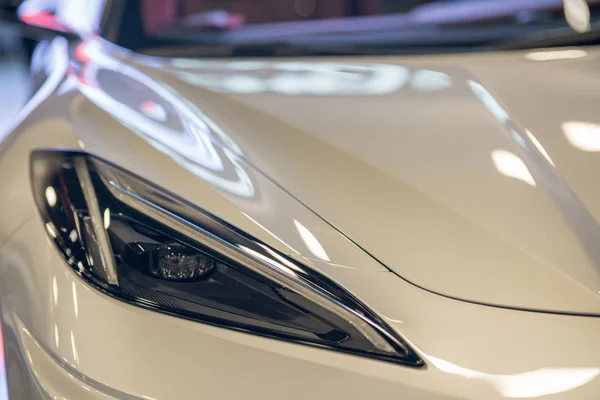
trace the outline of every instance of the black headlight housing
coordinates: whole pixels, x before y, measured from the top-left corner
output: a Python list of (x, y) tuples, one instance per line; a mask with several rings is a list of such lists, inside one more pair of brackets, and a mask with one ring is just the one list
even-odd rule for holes
[(101, 291), (118, 299), (157, 311), (223, 327), (300, 343), (310, 344), (413, 366), (423, 366), (423, 361), (408, 345), (375, 314), (336, 283), (205, 211), (166, 191), (106, 161), (80, 151), (40, 150), (31, 154), (31, 173), (34, 196), (48, 233), (69, 265), (88, 282)]

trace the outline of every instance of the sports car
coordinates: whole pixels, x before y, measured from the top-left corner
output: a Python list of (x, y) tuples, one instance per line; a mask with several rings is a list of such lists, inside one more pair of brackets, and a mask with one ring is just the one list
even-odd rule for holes
[(591, 400), (600, 398), (600, 119), (598, 108), (600, 48), (596, 46), (593, 2), (520, 0), (470, 1), (418, 5), (404, 13), (360, 16), (329, 14), (320, 19), (270, 23), (233, 9), (195, 11), (166, 27), (154, 7), (170, 2), (108, 2), (98, 9), (101, 22), (85, 29), (57, 21), (48, 10), (21, 9), (21, 18), (45, 35), (32, 53), (31, 68), (37, 91), (0, 137), (0, 303), (6, 384), (0, 388), (12, 399), (361, 399), (484, 400), (505, 399)]

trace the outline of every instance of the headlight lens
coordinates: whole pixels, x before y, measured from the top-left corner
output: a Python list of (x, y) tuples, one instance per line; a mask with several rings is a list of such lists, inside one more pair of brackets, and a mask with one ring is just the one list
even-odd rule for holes
[(379, 318), (350, 294), (334, 282), (199, 208), (107, 162), (81, 152), (43, 150), (32, 153), (32, 179), (35, 198), (48, 232), (71, 267), (94, 286), (119, 299), (158, 311), (220, 326), (283, 339), (322, 346), (416, 366), (423, 365), (422, 360)]

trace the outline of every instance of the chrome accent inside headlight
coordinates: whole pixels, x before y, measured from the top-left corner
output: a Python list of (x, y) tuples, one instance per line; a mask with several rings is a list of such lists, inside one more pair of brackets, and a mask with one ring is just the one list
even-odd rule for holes
[(157, 311), (219, 326), (296, 342), (316, 345), (347, 352), (415, 366), (424, 364), (414, 351), (374, 313), (353, 296), (333, 281), (200, 208), (108, 162), (82, 152), (46, 150), (32, 152), (31, 163), (34, 196), (49, 234), (70, 266), (93, 286), (118, 299)]

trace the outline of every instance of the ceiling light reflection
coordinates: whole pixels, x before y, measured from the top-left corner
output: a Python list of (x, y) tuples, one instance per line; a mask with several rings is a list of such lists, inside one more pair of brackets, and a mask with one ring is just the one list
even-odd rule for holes
[(288, 267), (273, 260), (254, 250), (240, 244), (239, 248), (248, 254), (263, 261), (264, 262), (272, 266), (289, 275), (296, 276), (296, 274), (293, 270)]
[(241, 211), (241, 213), (251, 221), (270, 235), (296, 254), (301, 255), (298, 251), (293, 248), (278, 236), (276, 235), (247, 214), (245, 212)]
[(533, 134), (528, 130), (526, 130), (526, 133), (529, 138), (534, 145), (538, 150), (546, 159), (552, 166), (556, 166), (545, 149)]
[[(85, 52), (89, 60), (76, 60), (81, 70), (87, 71), (85, 79), (78, 81), (77, 86), (80, 92), (97, 105), (111, 114), (126, 127), (147, 141), (161, 152), (165, 153), (181, 165), (210, 184), (230, 193), (244, 197), (251, 197), (255, 195), (255, 189), (250, 177), (238, 158), (241, 154), (241, 149), (228, 135), (194, 105), (169, 86), (158, 82), (132, 66), (126, 65), (97, 48), (103, 44), (98, 40), (90, 38), (85, 41)], [(118, 95), (122, 91), (117, 83), (113, 79), (90, 85), (88, 79), (96, 80), (98, 73), (109, 74), (117, 73), (131, 84), (144, 87), (150, 95), (147, 99), (137, 99), (133, 100)], [(76, 72), (72, 72), (73, 76), (80, 77)]]
[(103, 217), (104, 226), (105, 230), (108, 230), (110, 226), (111, 222), (111, 218), (110, 209), (108, 208), (107, 208), (104, 210)]
[(291, 269), (301, 273), (304, 271), (291, 262), (267, 247), (267, 246), (260, 244), (259, 245), (272, 256), (277, 259), (277, 260)]
[(600, 125), (594, 123), (590, 123), (573, 121), (569, 121), (562, 124), (562, 129), (565, 136), (571, 145), (581, 150), (589, 152), (600, 152)]
[(57, 306), (58, 300), (58, 289), (56, 276), (54, 275), (52, 279), (52, 283), (53, 299), (55, 307)]
[(55, 345), (58, 349), (60, 344), (59, 339), (59, 335), (58, 328), (57, 324), (54, 324), (54, 328), (55, 344)]
[(535, 398), (547, 395), (565, 392), (584, 385), (596, 378), (600, 373), (600, 368), (544, 368), (517, 374), (505, 375), (500, 375), (484, 373), (461, 367), (444, 360), (429, 355), (428, 359), (434, 366), (447, 373), (451, 374), (460, 375), (467, 378), (485, 380), (495, 387), (502, 395), (508, 398)]
[(266, 91), (268, 88), (264, 81), (258, 78), (247, 75), (232, 75), (223, 79), (222, 83), (223, 87), (226, 91), (237, 93), (245, 94), (260, 93)]
[(510, 152), (503, 150), (494, 150), (491, 154), (496, 169), (503, 175), (523, 181), (533, 186), (537, 186), (533, 178), (524, 162), (516, 155)]
[(74, 307), (75, 317), (78, 318), (78, 300), (76, 286), (75, 281), (72, 281), (72, 289), (73, 301)]
[(316, 237), (312, 233), (312, 232), (299, 222), (294, 219), (294, 223), (302, 239), (311, 253), (320, 259), (329, 262), (330, 260), (326, 252)]
[(227, 63), (226, 68), (230, 69), (235, 70), (245, 71), (258, 70), (264, 67), (268, 63), (256, 61), (235, 61), (233, 62)]
[[(208, 62), (200, 65), (201, 71), (176, 71), (179, 78), (189, 83), (202, 86), (213, 91), (249, 94), (272, 92), (289, 96), (302, 95), (383, 95), (397, 91), (407, 85), (411, 77), (411, 70), (404, 66), (385, 64), (358, 64), (294, 62), (268, 63), (244, 62), (222, 63)], [(422, 70), (413, 85), (415, 89), (425, 91), (438, 90), (450, 86), (450, 78), (447, 74), (435, 71)]]
[(564, 11), (565, 17), (568, 23), (575, 31), (580, 32), (586, 32), (590, 30), (590, 10), (586, 0), (564, 0)]
[(45, 225), (47, 231), (50, 236), (54, 239), (58, 238), (57, 237), (57, 233), (56, 230), (54, 226), (51, 222), (47, 222)]
[(55, 190), (52, 186), (48, 186), (45, 191), (45, 195), (46, 199), (47, 202), (50, 207), (54, 207), (56, 204), (57, 200), (57, 196)]
[(559, 60), (584, 58), (588, 55), (587, 51), (578, 49), (572, 49), (570, 50), (562, 50), (542, 51), (530, 52), (525, 55), (525, 59), (526, 58), (533, 61), (548, 61)]
[(70, 332), (71, 340), (71, 344), (72, 348), (73, 356), (75, 363), (79, 363), (78, 353), (76, 348), (75, 339), (73, 331)]
[(507, 122), (510, 118), (508, 114), (505, 110), (499, 103), (485, 87), (479, 83), (472, 80), (468, 80), (467, 83), (468, 85), (476, 96), (496, 119), (503, 124)]
[(427, 92), (439, 90), (447, 88), (452, 85), (452, 80), (450, 76), (446, 73), (437, 71), (429, 70), (418, 70), (414, 72), (411, 81), (411, 86), (415, 89), (422, 92)]

